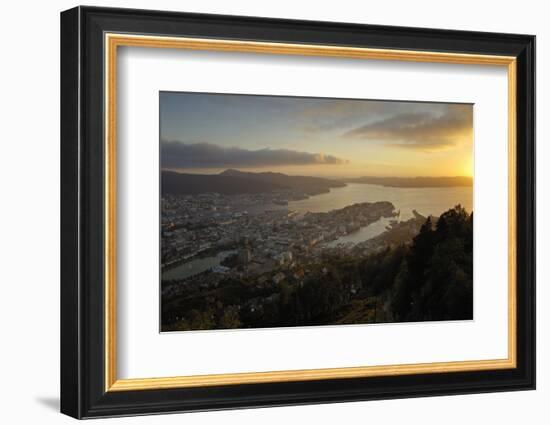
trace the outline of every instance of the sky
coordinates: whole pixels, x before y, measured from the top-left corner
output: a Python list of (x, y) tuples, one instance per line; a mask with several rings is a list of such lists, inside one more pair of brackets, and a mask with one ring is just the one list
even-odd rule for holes
[(473, 105), (467, 104), (412, 102), (222, 94), (160, 92), (160, 135), (162, 168), (192, 173), (214, 174), (229, 168), (255, 172), (264, 171), (282, 172), (287, 174), (332, 177), (389, 176), (409, 177), (420, 176), (473, 176)]

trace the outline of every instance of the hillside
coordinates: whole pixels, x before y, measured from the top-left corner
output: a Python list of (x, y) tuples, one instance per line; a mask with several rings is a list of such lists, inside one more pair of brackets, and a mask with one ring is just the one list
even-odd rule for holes
[(313, 195), (328, 192), (331, 187), (345, 187), (345, 183), (337, 181), (314, 177), (300, 176), (289, 176), (284, 174), (268, 172), (262, 173), (241, 172), (237, 170), (230, 169), (218, 174), (211, 175), (201, 174), (180, 173), (169, 171), (163, 171), (161, 177), (162, 181), (161, 185), (163, 194), (196, 194), (213, 192), (228, 195), (234, 194), (263, 193), (285, 190), (291, 190), (309, 195)]
[(331, 188), (343, 187), (347, 185), (339, 181), (316, 177), (304, 176), (290, 176), (282, 173), (266, 172), (257, 173), (245, 172), (233, 169), (227, 169), (219, 175), (245, 178), (259, 182), (263, 182), (273, 184), (305, 193), (309, 195), (313, 195), (326, 192)]
[(167, 194), (190, 195), (205, 193), (219, 193), (224, 195), (271, 192), (284, 189), (284, 188), (273, 183), (243, 178), (238, 176), (214, 175), (187, 174), (168, 171), (163, 171), (161, 175), (161, 186), (162, 194)]
[[(411, 322), (452, 320), (473, 320), (473, 215), (458, 205), (436, 218), (428, 217), (414, 236), (408, 231), (406, 238), (390, 247), (365, 254), (360, 251), (353, 255), (337, 253), (324, 255), (321, 263), (297, 264), (291, 271), (282, 265), (263, 274), (268, 278), (259, 283), (259, 275), (237, 274), (224, 276), (214, 288), (203, 289), (199, 286), (190, 285), (186, 291), (162, 298), (162, 331), (174, 331), (208, 329), (255, 328), (341, 324)], [(283, 275), (283, 280), (274, 283), (273, 278), (279, 273)]]

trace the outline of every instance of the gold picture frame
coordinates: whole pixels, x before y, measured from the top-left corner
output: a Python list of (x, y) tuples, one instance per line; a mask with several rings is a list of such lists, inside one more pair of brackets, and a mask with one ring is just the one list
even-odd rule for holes
[[(343, 47), (222, 40), (134, 35), (107, 33), (105, 37), (105, 62), (106, 84), (105, 88), (106, 110), (105, 148), (107, 168), (105, 192), (106, 217), (105, 250), (106, 273), (105, 278), (105, 336), (105, 391), (144, 390), (276, 382), (385, 376), (414, 374), (505, 369), (516, 367), (516, 277), (515, 273), (516, 219), (516, 136), (515, 129), (516, 107), (516, 57), (502, 56), (399, 50)], [(502, 359), (355, 367), (298, 370), (187, 376), (117, 379), (116, 370), (116, 206), (116, 138), (117, 53), (119, 47), (141, 47), (270, 54), (316, 56), (413, 62), (423, 62), (495, 66), (506, 67), (508, 75), (508, 203), (508, 258), (508, 358)]]

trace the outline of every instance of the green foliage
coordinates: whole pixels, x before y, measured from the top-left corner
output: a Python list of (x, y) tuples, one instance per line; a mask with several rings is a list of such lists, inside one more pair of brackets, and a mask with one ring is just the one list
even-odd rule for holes
[(394, 299), (391, 303), (396, 321), (448, 320), (471, 319), (473, 315), (473, 215), (469, 215), (461, 206), (457, 206), (441, 215), (434, 229), (429, 218), (414, 239), (406, 260), (406, 270), (396, 281)]

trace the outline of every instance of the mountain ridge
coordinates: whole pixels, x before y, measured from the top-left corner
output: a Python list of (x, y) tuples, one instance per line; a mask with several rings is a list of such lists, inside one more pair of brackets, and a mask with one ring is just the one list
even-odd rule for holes
[(314, 195), (327, 192), (332, 188), (347, 186), (344, 182), (316, 177), (302, 176), (290, 176), (282, 173), (268, 172), (254, 173), (241, 171), (234, 169), (228, 169), (218, 174), (200, 174), (182, 173), (164, 170), (161, 175), (161, 189), (163, 194), (184, 194), (219, 193), (225, 195), (255, 193), (266, 193), (280, 191), (292, 191), (308, 195)]

